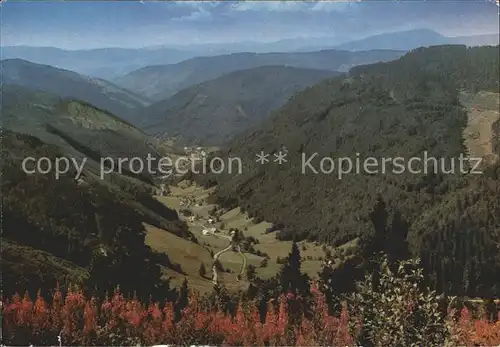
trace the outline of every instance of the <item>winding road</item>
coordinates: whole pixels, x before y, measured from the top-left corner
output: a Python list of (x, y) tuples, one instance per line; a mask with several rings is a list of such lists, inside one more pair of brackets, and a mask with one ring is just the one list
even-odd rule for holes
[(218, 252), (214, 254), (213, 259), (213, 265), (212, 267), (213, 271), (213, 275), (212, 282), (217, 285), (218, 281), (218, 273), (216, 267), (216, 262), (222, 254), (231, 250), (235, 246), (242, 259), (242, 264), (239, 275), (238, 274), (237, 280), (239, 281), (242, 277), (246, 268), (247, 260), (246, 256), (241, 252), (241, 248), (239, 244), (237, 245), (233, 245), (233, 236), (221, 235), (216, 234), (203, 224), (197, 223), (196, 224), (202, 227), (202, 232), (204, 236), (210, 235), (213, 236), (228, 239), (230, 243), (229, 246)]

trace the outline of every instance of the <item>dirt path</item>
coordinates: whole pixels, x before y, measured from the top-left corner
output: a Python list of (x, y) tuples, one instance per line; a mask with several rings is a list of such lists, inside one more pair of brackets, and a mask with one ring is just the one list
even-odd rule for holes
[(212, 280), (214, 284), (217, 284), (218, 282), (218, 275), (216, 263), (219, 257), (219, 256), (228, 251), (232, 248), (232, 245), (229, 245), (228, 247), (216, 253), (213, 258), (213, 264), (212, 268), (213, 272), (213, 278)]
[[(213, 259), (213, 263), (212, 267), (213, 271), (213, 277), (212, 282), (217, 285), (218, 275), (217, 270), (216, 263), (219, 259), (220, 256), (233, 248), (233, 236), (222, 235), (216, 234), (212, 232), (205, 226), (199, 223), (195, 223), (203, 228), (202, 232), (204, 236), (208, 236), (221, 237), (229, 240), (230, 243), (229, 246), (221, 250), (214, 254)], [(241, 251), (241, 247), (238, 245), (236, 245), (238, 252), (242, 259), (242, 264), (239, 275), (238, 274), (237, 280), (239, 281), (242, 277), (246, 268), (247, 260), (246, 256)]]

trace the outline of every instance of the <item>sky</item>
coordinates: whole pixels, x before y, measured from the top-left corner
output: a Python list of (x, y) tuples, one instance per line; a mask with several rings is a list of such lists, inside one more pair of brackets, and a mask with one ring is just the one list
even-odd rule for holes
[(356, 39), (380, 33), (423, 28), (431, 29), (447, 36), (462, 36), (497, 33), (499, 25), (498, 6), (494, 1), (485, 0), (459, 1), (425, 0), (416, 1), (356, 1), (348, 2), (326, 1), (223, 1), (219, 2), (207, 1), (69, 1), (61, 2), (4, 0), (1, 5), (1, 45), (49, 46), (67, 49), (84, 49), (110, 47), (134, 48), (164, 45), (191, 45), (204, 43), (253, 41), (269, 42), (301, 37), (306, 38), (328, 37)]

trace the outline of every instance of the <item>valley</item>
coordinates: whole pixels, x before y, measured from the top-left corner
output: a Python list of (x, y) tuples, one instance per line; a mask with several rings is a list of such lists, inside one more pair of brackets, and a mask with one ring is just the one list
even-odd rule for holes
[[(396, 215), (408, 226), (401, 232), (408, 241), (410, 254), (424, 258), (424, 265), (434, 273), (434, 286), (443, 281), (435, 255), (448, 232), (446, 224), (435, 224), (441, 214), (451, 214), (449, 205), (467, 209), (469, 218), (493, 227), (485, 232), (479, 248), (466, 251), (476, 253), (484, 246), (488, 256), (480, 261), (487, 271), (497, 271), (484, 265), (495, 253), (486, 239), (497, 239), (495, 210), (497, 152), (498, 95), (495, 91), (498, 52), (489, 47), (440, 46), (416, 50), (394, 61), (355, 67), (346, 75), (330, 70), (269, 66), (238, 70), (187, 88), (170, 98), (151, 105), (126, 91), (120, 94), (129, 98), (121, 104), (144, 113), (139, 127), (108, 111), (95, 107), (93, 94), (62, 93), (47, 80), (39, 77), (46, 74), (56, 81), (77, 80), (84, 90), (94, 90), (90, 79), (66, 71), (15, 60), (2, 61), (10, 83), (1, 90), (4, 98), (2, 124), (10, 133), (5, 159), (12, 165), (20, 160), (19, 154), (30, 141), (42, 141), (33, 148), (48, 148), (54, 160), (63, 154), (76, 160), (89, 159), (84, 169), (67, 169), (65, 175), (82, 175), (81, 179), (66, 182), (74, 190), (96, 189), (127, 209), (134, 210), (137, 237), (144, 240), (166, 284), (179, 289), (186, 278), (191, 286), (204, 293), (212, 291), (213, 257), (230, 245), (230, 233), (237, 230), (243, 239), (231, 251), (220, 254), (219, 282), (233, 292), (246, 292), (254, 281), (273, 281), (280, 272), (295, 240), (299, 249), (302, 269), (309, 278), (318, 278), (327, 263), (330, 269), (358, 260), (373, 229), (370, 213), (383, 195), (386, 200), (389, 223), (396, 223)], [(277, 166), (261, 170), (252, 158), (261, 149), (274, 154), (278, 143), (292, 153), (308, 152), (339, 157), (355, 151), (373, 155), (411, 155), (425, 149), (436, 156), (455, 156), (467, 150), (471, 156), (484, 157), (488, 176), (476, 179), (456, 176), (403, 175), (399, 176), (349, 175), (332, 183), (333, 177), (299, 173), (297, 157), (291, 157), (284, 170)], [(117, 161), (127, 158), (149, 156), (179, 158), (186, 156), (201, 166), (200, 157), (224, 156), (229, 154), (243, 159), (243, 174), (199, 175), (194, 172), (173, 177), (135, 173), (132, 168), (105, 177), (98, 173), (104, 157)], [(107, 209), (89, 190), (87, 211), (81, 211), (94, 232), (90, 237), (80, 230), (87, 260), (74, 265), (92, 269), (93, 257), (89, 254), (97, 243), (108, 244), (101, 221)], [(281, 55), (245, 56), (242, 64), (260, 64)], [(112, 87), (100, 89), (100, 97), (115, 101)], [(462, 289), (458, 279), (451, 287), (451, 292), (475, 292), (474, 287)], [(386, 59), (376, 53), (361, 53), (356, 59)], [(238, 59), (238, 55), (206, 58), (213, 62)], [(23, 249), (23, 238), (9, 238), (15, 249)], [(41, 184), (28, 174), (19, 185)], [(471, 257), (465, 256), (461, 267), (475, 266)], [(471, 196), (473, 187), (484, 195), (477, 201)], [(35, 245), (33, 252), (47, 252), (47, 245)], [(32, 136), (38, 140), (18, 140), (21, 133)], [(38, 73), (29, 81), (23, 78), (32, 70)], [(9, 197), (17, 203), (15, 183)], [(333, 56), (346, 57), (345, 52), (332, 52)], [(203, 233), (210, 228), (219, 231), (214, 234)], [(65, 230), (67, 222), (63, 219), (60, 226)], [(60, 181), (60, 174), (48, 181)], [(476, 60), (484, 63), (479, 70)], [(479, 80), (468, 76), (483, 76)]]
[[(229, 211), (221, 210), (214, 204), (207, 203), (215, 188), (205, 189), (190, 183), (187, 187), (182, 181), (182, 188), (174, 186), (169, 187), (170, 194), (166, 196), (160, 196), (156, 198), (170, 208), (179, 211), (184, 210), (183, 201), (193, 201), (190, 211), (196, 218), (193, 222), (190, 217), (185, 217), (178, 213), (185, 222), (198, 241), (197, 245), (178, 237), (164, 230), (147, 225), (146, 243), (155, 251), (167, 253), (174, 263), (180, 264), (184, 273), (178, 273), (171, 269), (166, 269), (165, 276), (170, 278), (173, 283), (180, 286), (184, 278), (188, 279), (189, 285), (203, 293), (211, 291), (213, 287), (211, 269), (213, 261), (212, 255), (225, 248), (230, 243), (227, 239), (230, 230), (237, 229), (241, 231), (245, 239), (250, 238), (256, 239), (251, 253), (244, 251), (247, 265), (255, 266), (257, 277), (265, 279), (275, 276), (279, 271), (281, 265), (278, 261), (287, 257), (292, 247), (292, 241), (280, 241), (276, 239), (276, 231), (265, 232), (272, 227), (272, 223), (264, 222), (257, 223), (239, 208), (235, 208)], [(237, 280), (237, 276), (241, 269), (242, 259), (237, 253), (231, 251), (222, 255), (220, 259), (223, 269), (219, 276), (219, 281), (232, 291), (246, 290), (249, 284), (245, 271), (241, 282)], [(303, 271), (313, 278), (317, 277), (320, 270), (328, 255), (337, 252), (334, 248), (322, 246), (313, 242), (304, 241), (299, 243), (301, 249)], [(215, 236), (208, 236), (203, 234), (204, 225), (218, 229)], [(220, 214), (217, 222), (209, 225), (209, 219), (215, 209), (215, 215)], [(201, 263), (207, 270), (207, 274), (203, 279), (199, 274)], [(338, 251), (348, 249), (354, 246), (355, 242), (338, 247)], [(262, 255), (256, 255), (256, 250)]]
[[(203, 346), (491, 346), (500, 344), (500, 63), (497, 28), (488, 24), (497, 9), (494, 2), (453, 4), (453, 11), (437, 2), (352, 2), (175, 2), (29, 3), (2, 4), (2, 40), (1, 81), (1, 110), (2, 345), (58, 346)], [(435, 11), (422, 22), (424, 6)], [(413, 172), (412, 161), (425, 167)], [(465, 157), (465, 168), (454, 165)], [(476, 6), (483, 7), (466, 20)], [(480, 158), (480, 168), (471, 167)]]

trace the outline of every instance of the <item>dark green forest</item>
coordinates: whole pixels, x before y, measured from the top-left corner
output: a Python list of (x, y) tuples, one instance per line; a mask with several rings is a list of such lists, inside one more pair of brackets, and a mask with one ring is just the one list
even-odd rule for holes
[(141, 120), (145, 131), (154, 134), (161, 134), (162, 138), (180, 137), (176, 143), (199, 143), (205, 145), (222, 145), (238, 134), (252, 126), (257, 125), (271, 111), (281, 106), (295, 93), (322, 80), (339, 75), (337, 71), (313, 69), (304, 69), (281, 66), (264, 66), (251, 69), (232, 72), (215, 79), (183, 89), (170, 98), (161, 101), (153, 104), (141, 111)]
[[(499, 47), (439, 46), (416, 49), (396, 61), (352, 68), (348, 75), (326, 81), (297, 94), (257, 130), (252, 130), (234, 140), (224, 155), (241, 156), (245, 166), (241, 175), (211, 177), (204, 182), (218, 185), (216, 196), (219, 203), (228, 207), (241, 206), (258, 220), (266, 220), (285, 227), (277, 234), (280, 239), (309, 239), (338, 245), (358, 237), (368, 237), (376, 232), (369, 214), (381, 195), (386, 203), (389, 219), (398, 214), (408, 225), (409, 253), (420, 256), (435, 287), (450, 294), (498, 295), (498, 244), (500, 233), (498, 167), (488, 168), (482, 176), (428, 172), (420, 174), (403, 173), (369, 174), (365, 173), (345, 175), (341, 180), (334, 174), (301, 173), (301, 153), (319, 153), (318, 157), (354, 157), (358, 152), (362, 158), (422, 157), (424, 151), (435, 158), (458, 158), (461, 153), (468, 154), (462, 137), (467, 121), (466, 110), (459, 100), (459, 92), (499, 91)], [(263, 166), (255, 163), (255, 152), (276, 153), (284, 147), (288, 150), (288, 162), (283, 165), (270, 164)]]
[(21, 290), (52, 289), (58, 283), (63, 286), (70, 284), (82, 284), (90, 293), (101, 296), (119, 286), (123, 291), (146, 299), (150, 296), (163, 297), (168, 291), (168, 283), (161, 280), (161, 266), (172, 266), (167, 256), (155, 254), (144, 242), (145, 232), (142, 222), (147, 222), (166, 228), (183, 237), (190, 237), (185, 224), (179, 221), (176, 213), (153, 199), (149, 191), (138, 183), (123, 177), (115, 176), (110, 182), (98, 180), (87, 171), (83, 182), (76, 182), (72, 171), (56, 180), (54, 175), (28, 175), (21, 169), (21, 162), (26, 156), (55, 158), (63, 155), (58, 147), (46, 144), (33, 136), (4, 131), (2, 142), (2, 165), (3, 241), (2, 254), (3, 290), (5, 294)]

